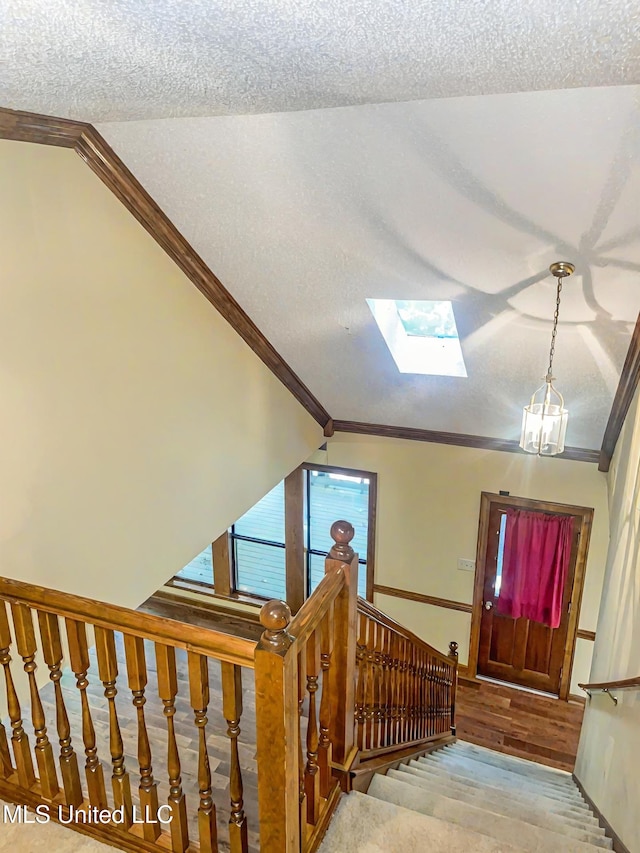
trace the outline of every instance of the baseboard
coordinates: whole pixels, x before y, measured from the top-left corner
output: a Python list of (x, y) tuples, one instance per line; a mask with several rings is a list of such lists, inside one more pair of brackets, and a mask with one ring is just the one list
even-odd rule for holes
[(612, 840), (614, 853), (630, 853), (629, 849), (625, 845), (591, 798), (587, 793), (583, 785), (574, 773), (572, 775), (574, 781), (583, 797), (597, 818), (601, 827), (605, 830), (606, 835)]

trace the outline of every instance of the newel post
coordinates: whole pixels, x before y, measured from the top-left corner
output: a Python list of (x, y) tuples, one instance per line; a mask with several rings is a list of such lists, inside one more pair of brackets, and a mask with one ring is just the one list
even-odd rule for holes
[(265, 853), (300, 853), (300, 830), (298, 753), (299, 727), (297, 675), (297, 655), (288, 652), (294, 640), (287, 630), (291, 620), (291, 610), (285, 602), (272, 599), (261, 608), (260, 620), (264, 630), (255, 652), (255, 680), (258, 787), (261, 850)]
[(349, 522), (341, 520), (333, 523), (330, 533), (334, 543), (325, 561), (325, 574), (338, 566), (344, 568), (345, 584), (335, 601), (334, 610), (334, 647), (330, 677), (330, 688), (332, 717), (332, 761), (346, 770), (352, 765), (357, 749), (355, 742), (355, 703), (358, 559), (350, 544), (354, 535), (354, 528)]
[(451, 658), (454, 664), (452, 675), (450, 700), (451, 698), (451, 734), (456, 737), (455, 711), (458, 675), (458, 643), (452, 640), (449, 644), (449, 658)]

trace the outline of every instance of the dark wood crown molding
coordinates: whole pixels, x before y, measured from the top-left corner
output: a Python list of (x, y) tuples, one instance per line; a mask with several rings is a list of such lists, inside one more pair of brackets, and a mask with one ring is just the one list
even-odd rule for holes
[(87, 123), (0, 108), (0, 138), (72, 148), (131, 213), (273, 373), (323, 428), (331, 421), (330, 415), (302, 381), (288, 365), (236, 301), (93, 126)]
[[(524, 453), (516, 440), (506, 440), (459, 433), (452, 433), (405, 427), (364, 423), (350, 421), (334, 420), (333, 424), (335, 432), (341, 432), (411, 440), (497, 451)], [(595, 463), (599, 461), (600, 451), (573, 447), (565, 447), (565, 451), (556, 458), (568, 460)]]
[(635, 326), (614, 399), (611, 411), (605, 431), (599, 459), (599, 470), (605, 472), (609, 470), (611, 462), (620, 433), (640, 379), (640, 314)]

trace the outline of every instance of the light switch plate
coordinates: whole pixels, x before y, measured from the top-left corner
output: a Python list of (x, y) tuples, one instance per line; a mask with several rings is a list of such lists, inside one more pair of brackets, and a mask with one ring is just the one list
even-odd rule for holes
[(475, 560), (470, 559), (458, 558), (457, 565), (458, 570), (463, 571), (471, 572), (475, 572)]

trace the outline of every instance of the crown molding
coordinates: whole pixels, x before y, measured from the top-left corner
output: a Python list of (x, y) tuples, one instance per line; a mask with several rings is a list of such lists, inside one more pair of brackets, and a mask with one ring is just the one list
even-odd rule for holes
[(331, 420), (330, 415), (308, 388), (283, 359), (267, 339), (116, 154), (94, 127), (88, 123), (0, 108), (0, 138), (17, 141), (51, 145), (73, 149), (129, 211), (274, 374), (319, 424), (324, 428)]
[[(517, 441), (491, 438), (482, 436), (426, 430), (422, 429), (337, 420), (333, 420), (334, 432), (340, 432), (403, 439), (505, 452), (524, 453), (520, 447)], [(565, 447), (565, 451), (555, 458), (593, 463), (597, 463), (600, 456), (599, 451), (582, 448), (570, 447)]]
[(608, 472), (611, 462), (622, 427), (640, 380), (640, 314), (639, 314), (627, 353), (614, 399), (611, 411), (605, 431), (599, 459), (599, 471)]

